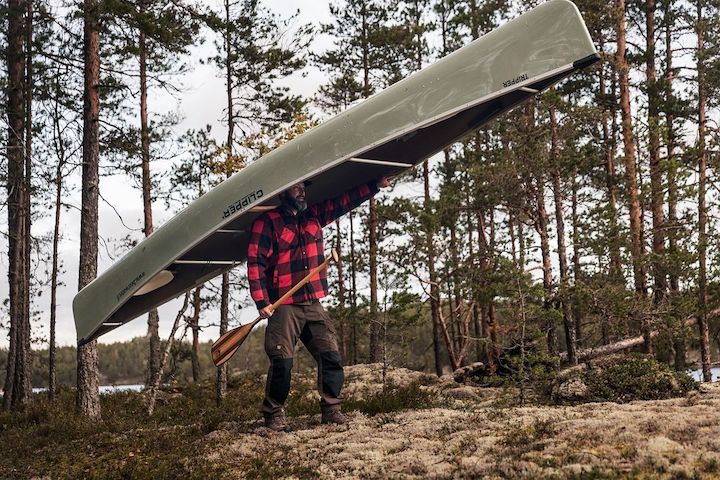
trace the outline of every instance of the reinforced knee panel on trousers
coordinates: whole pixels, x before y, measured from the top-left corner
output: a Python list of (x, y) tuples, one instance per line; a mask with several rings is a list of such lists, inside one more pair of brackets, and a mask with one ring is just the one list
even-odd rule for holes
[(272, 358), (266, 392), (268, 399), (282, 406), (286, 400), (290, 390), (291, 380), (291, 372), (293, 365), (293, 359)]
[(338, 351), (331, 351), (327, 352), (322, 352), (318, 354), (318, 359), (320, 374), (320, 387), (323, 397), (328, 396), (335, 399), (339, 397), (344, 381), (344, 373), (340, 355)]

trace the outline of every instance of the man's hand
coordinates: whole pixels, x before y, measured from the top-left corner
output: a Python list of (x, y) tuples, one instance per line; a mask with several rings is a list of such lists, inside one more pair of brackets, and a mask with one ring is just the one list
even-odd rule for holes
[(259, 316), (262, 318), (268, 318), (273, 315), (273, 311), (272, 306), (268, 306), (258, 310)]
[(381, 177), (377, 182), (377, 187), (380, 189), (390, 187), (392, 184), (390, 180), (390, 177), (386, 176)]

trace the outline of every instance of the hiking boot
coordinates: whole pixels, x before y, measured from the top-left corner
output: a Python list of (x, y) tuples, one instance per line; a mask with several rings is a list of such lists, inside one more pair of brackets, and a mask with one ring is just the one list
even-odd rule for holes
[(342, 425), (350, 423), (350, 419), (346, 416), (339, 410), (323, 411), (322, 414), (321, 423), (326, 424), (331, 424)]
[(283, 414), (280, 414), (272, 416), (265, 416), (264, 421), (265, 427), (276, 432), (290, 432), (291, 429), (288, 423), (287, 423)]

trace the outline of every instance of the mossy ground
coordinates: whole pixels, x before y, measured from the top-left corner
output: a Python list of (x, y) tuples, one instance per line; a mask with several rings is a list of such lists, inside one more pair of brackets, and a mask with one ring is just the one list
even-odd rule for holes
[(147, 416), (141, 394), (126, 393), (102, 396), (103, 421), (90, 423), (75, 415), (73, 392), (64, 391), (54, 405), (39, 399), (19, 413), (0, 413), (0, 478), (489, 478), (613, 479), (618, 478), (720, 478), (720, 385), (705, 386), (681, 399), (555, 406), (540, 405), (520, 407), (510, 402), (497, 402), (498, 395), (512, 395), (512, 390), (477, 389), (474, 396), (448, 378), (438, 380), (421, 373), (398, 369), (389, 371), (389, 384), (383, 390), (379, 365), (361, 365), (348, 368), (345, 408), (354, 423), (347, 426), (320, 425), (313, 375), (297, 375), (287, 409), (293, 433), (273, 433), (262, 427), (258, 410), (263, 391), (263, 377), (235, 377), (223, 406), (216, 406), (211, 385), (189, 386), (176, 393), (165, 393), (152, 418)]
[(57, 478), (172, 478), (180, 475), (184, 478), (216, 478), (224, 472), (223, 467), (211, 463), (204, 458), (214, 446), (212, 442), (205, 441), (204, 436), (224, 421), (248, 420), (257, 414), (245, 405), (257, 405), (261, 387), (232, 389), (223, 407), (216, 407), (211, 388), (200, 386), (187, 386), (182, 393), (163, 395), (153, 417), (148, 417), (142, 395), (136, 392), (101, 395), (102, 420), (94, 422), (86, 420), (74, 413), (74, 392), (62, 391), (55, 403), (48, 402), (44, 395), (37, 395), (31, 404), (17, 412), (0, 412), (0, 478), (30, 478), (35, 476)]
[[(49, 402), (44, 394), (36, 394), (30, 405), (13, 412), (0, 411), (0, 478), (27, 478), (48, 476), (52, 478), (184, 478), (189, 479), (234, 478), (235, 466), (208, 461), (208, 456), (222, 446), (221, 435), (211, 435), (229, 425), (251, 431), (261, 427), (259, 408), (264, 393), (264, 377), (243, 375), (230, 380), (228, 394), (220, 407), (216, 404), (213, 384), (189, 385), (175, 391), (160, 393), (154, 416), (148, 417), (144, 397), (138, 392), (115, 393), (101, 396), (102, 419), (93, 423), (75, 414), (74, 391), (62, 390), (54, 403)], [(368, 414), (431, 407), (432, 397), (412, 384), (401, 388), (391, 386), (365, 398), (349, 398), (344, 409)], [(286, 406), (289, 418), (317, 414), (319, 409), (311, 376), (296, 380)], [(304, 467), (295, 468), (286, 462), (268, 464), (265, 457), (243, 459), (242, 463), (251, 477), (279, 469), (286, 473), (295, 471), (300, 477), (312, 472)]]

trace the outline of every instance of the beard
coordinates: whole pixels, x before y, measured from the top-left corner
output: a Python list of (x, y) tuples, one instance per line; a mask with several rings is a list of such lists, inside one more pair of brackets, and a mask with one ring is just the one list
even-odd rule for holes
[(307, 208), (307, 203), (305, 200), (293, 199), (292, 198), (292, 202), (294, 207), (298, 212), (299, 213), (304, 212)]
[(283, 202), (287, 205), (294, 209), (299, 213), (304, 212), (307, 208), (307, 201), (303, 199), (303, 200), (296, 199), (289, 195), (283, 195)]

